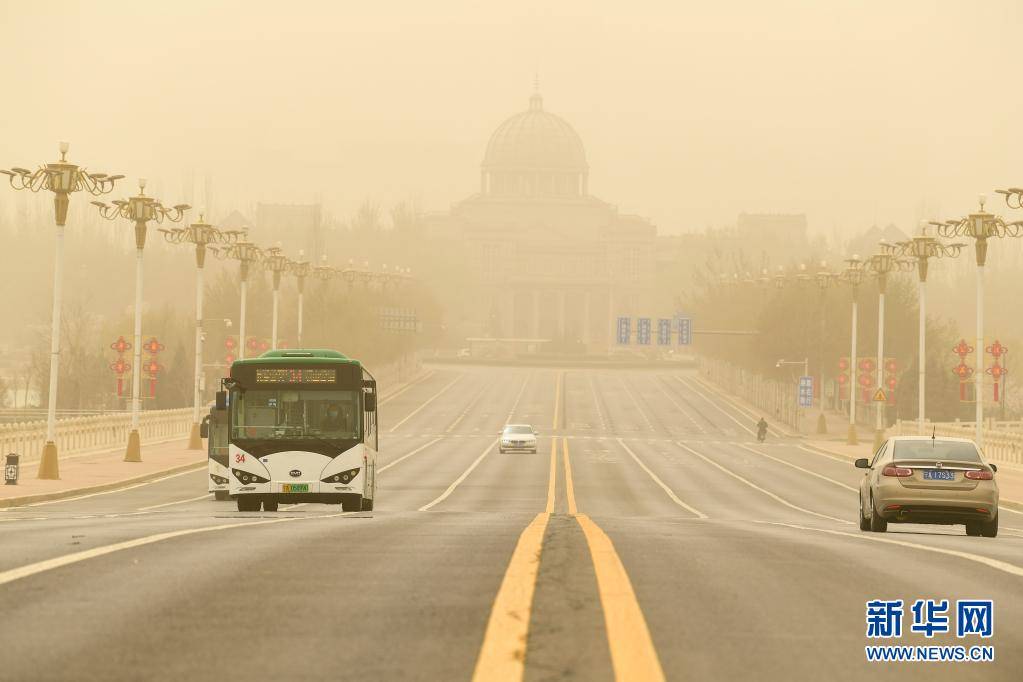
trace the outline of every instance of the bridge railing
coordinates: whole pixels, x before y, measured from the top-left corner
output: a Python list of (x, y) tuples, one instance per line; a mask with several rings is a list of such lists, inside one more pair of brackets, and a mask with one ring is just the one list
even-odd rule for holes
[[(125, 445), (131, 428), (131, 415), (127, 412), (120, 413), (57, 419), (55, 438), (60, 456), (79, 454), (110, 449)], [(140, 415), (140, 436), (143, 444), (149, 444), (187, 438), (192, 422), (192, 408), (143, 411)], [(20, 454), (23, 462), (39, 459), (46, 440), (46, 420), (25, 422), (0, 424), (0, 454), (15, 453)]]
[[(989, 420), (983, 424), (984, 451), (985, 457), (997, 463), (1002, 462), (1017, 465), (1023, 465), (1023, 422), (1000, 422)], [(976, 421), (956, 421), (954, 422), (925, 422), (924, 434), (928, 435), (933, 433), (937, 436), (974, 439), (976, 432)], [(917, 435), (919, 431), (917, 422), (898, 420), (895, 426), (895, 435)]]

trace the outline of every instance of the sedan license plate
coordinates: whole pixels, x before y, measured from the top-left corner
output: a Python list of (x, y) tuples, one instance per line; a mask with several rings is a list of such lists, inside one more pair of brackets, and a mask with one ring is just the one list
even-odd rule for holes
[(305, 493), (309, 492), (309, 484), (305, 483), (299, 484), (282, 484), (282, 493)]
[(955, 481), (955, 472), (951, 471), (935, 470), (923, 470), (923, 478), (926, 480), (932, 480)]

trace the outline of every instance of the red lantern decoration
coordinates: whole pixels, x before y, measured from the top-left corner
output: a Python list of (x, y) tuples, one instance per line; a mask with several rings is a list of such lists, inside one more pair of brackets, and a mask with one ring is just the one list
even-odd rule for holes
[(232, 336), (228, 336), (225, 340), (225, 349), (229, 352), (234, 351), (237, 346), (237, 340)]

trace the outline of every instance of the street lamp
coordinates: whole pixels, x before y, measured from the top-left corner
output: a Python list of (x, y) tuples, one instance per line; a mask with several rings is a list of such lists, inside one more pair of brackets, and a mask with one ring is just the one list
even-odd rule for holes
[(327, 255), (322, 255), (320, 264), (313, 269), (313, 274), (317, 279), (323, 283), (321, 293), (323, 304), (321, 314), (321, 342), (325, 345), (329, 345), (327, 342), (327, 329), (328, 313), (327, 308), (329, 284), (330, 280), (340, 275), (340, 271), (328, 265), (327, 264)]
[[(776, 363), (776, 368), (780, 368), (786, 365), (803, 365), (803, 376), (809, 376), (809, 362), (807, 357), (802, 361), (791, 361), (784, 359), (779, 359)], [(799, 406), (797, 401), (797, 425), (796, 427), (798, 431)]]
[[(982, 194), (979, 198), (979, 210), (963, 218), (942, 222), (933, 222), (940, 236), (947, 238), (966, 236), (975, 239), (976, 270), (976, 341), (977, 365), (975, 376), (975, 436), (978, 447), (983, 448), (983, 407), (984, 343), (983, 339), (984, 307), (984, 279), (988, 242), (989, 238), (1020, 237), (1023, 233), (1023, 222), (1006, 223), (1003, 219), (984, 210), (985, 198)], [(1014, 195), (1008, 194), (1007, 199)]]
[(297, 347), (302, 349), (304, 299), (304, 287), (306, 278), (312, 270), (311, 264), (304, 257), (304, 250), (299, 250), (299, 260), (291, 262), (290, 272), (296, 277), (297, 282), (298, 296)]
[[(904, 271), (913, 266), (910, 262), (897, 257), (897, 249), (891, 244), (883, 241), (879, 243), (881, 251), (868, 258), (865, 264), (866, 269), (878, 279), (878, 334), (877, 353), (876, 382), (879, 388), (883, 385), (884, 357), (884, 342), (885, 300), (888, 278), (891, 272)], [(885, 429), (884, 416), (885, 402), (877, 401), (874, 447), (875, 451), (879, 448), (883, 439)]]
[(926, 330), (926, 284), (928, 272), (928, 266), (930, 258), (957, 257), (966, 245), (961, 243), (944, 244), (927, 234), (928, 224), (925, 220), (921, 225), (921, 233), (910, 240), (895, 243), (900, 256), (910, 257), (916, 261), (918, 272), (919, 328), (918, 337), (918, 435), (924, 435), (925, 413), (925, 386), (926, 364), (925, 342)]
[[(859, 287), (863, 280), (864, 274), (864, 262), (856, 254), (846, 260), (847, 266), (841, 276), (842, 280), (850, 285), (852, 302), (851, 331), (850, 380), (857, 366), (858, 308)], [(858, 439), (856, 425), (856, 390), (850, 381), (849, 427), (847, 437), (847, 444), (854, 445), (858, 444)]]
[(126, 200), (114, 200), (111, 206), (100, 201), (92, 201), (93, 205), (97, 206), (102, 217), (109, 220), (124, 218), (134, 222), (136, 253), (135, 299), (134, 308), (134, 362), (132, 378), (132, 399), (131, 426), (124, 461), (131, 462), (141, 462), (139, 423), (141, 404), (142, 305), (143, 291), (143, 256), (147, 233), (148, 222), (153, 221), (161, 224), (165, 219), (175, 223), (183, 219), (185, 211), (191, 207), (186, 204), (178, 204), (171, 208), (165, 207), (158, 199), (145, 195), (146, 179), (138, 179), (139, 193)]
[(272, 272), (273, 281), (272, 304), (272, 325), (271, 346), (272, 350), (277, 350), (278, 327), (279, 287), (283, 273), (287, 272), (291, 266), (291, 261), (283, 254), (279, 241), (276, 246), (268, 249), (263, 260), (263, 267)]
[(818, 418), (817, 429), (817, 434), (827, 434), (826, 418), (824, 412), (824, 349), (826, 330), (826, 292), (828, 288), (838, 283), (838, 275), (827, 270), (827, 263), (822, 260), (819, 270), (812, 276), (820, 292), (821, 322), (821, 329), (819, 349), (819, 383), (820, 391), (819, 402), (821, 411)]
[(246, 319), (247, 283), (250, 267), (254, 263), (258, 264), (263, 259), (263, 252), (259, 247), (249, 241), (237, 241), (225, 249), (214, 251), (219, 258), (230, 258), (238, 261), (240, 268), (240, 306), (239, 329), (239, 359), (244, 359), (246, 346)]
[(234, 244), (242, 233), (237, 231), (222, 231), (205, 222), (204, 216), (200, 215), (199, 221), (184, 228), (161, 230), (167, 242), (174, 244), (190, 243), (195, 245), (196, 271), (196, 313), (195, 336), (195, 365), (193, 395), (193, 423), (190, 435), (188, 448), (192, 450), (202, 450), (202, 442), (200, 432), (202, 399), (201, 390), (201, 381), (203, 374), (202, 360), (204, 339), (203, 328), (204, 267), (207, 250), (216, 253), (216, 248), (208, 245), (215, 243)]
[(1023, 208), (1023, 188), (1014, 187), (1004, 190), (996, 190), (996, 192), (1005, 196), (1007, 207), (1014, 209), (1018, 209)]
[(63, 239), (71, 193), (84, 190), (95, 196), (109, 193), (117, 180), (122, 179), (124, 175), (108, 175), (104, 173), (91, 173), (80, 167), (67, 161), (68, 142), (61, 142), (59, 147), (61, 156), (60, 161), (44, 164), (34, 171), (19, 167), (0, 171), (7, 176), (13, 189), (37, 192), (45, 189), (54, 193), (56, 233), (54, 279), (51, 325), (51, 343), (49, 385), (47, 399), (47, 434), (39, 465), (38, 479), (59, 479), (58, 453), (55, 439), (60, 343), (61, 313), (61, 292), (63, 261)]

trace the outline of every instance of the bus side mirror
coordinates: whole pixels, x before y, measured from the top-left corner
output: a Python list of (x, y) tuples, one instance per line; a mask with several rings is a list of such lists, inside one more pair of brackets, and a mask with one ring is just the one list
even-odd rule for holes
[(200, 437), (204, 439), (209, 439), (209, 418), (207, 417), (201, 422), (200, 427)]
[(215, 408), (218, 410), (227, 410), (227, 391), (217, 391), (215, 398)]
[(377, 408), (377, 397), (375, 391), (370, 393), (366, 393), (364, 398), (365, 404), (365, 411), (370, 412), (375, 412)]

